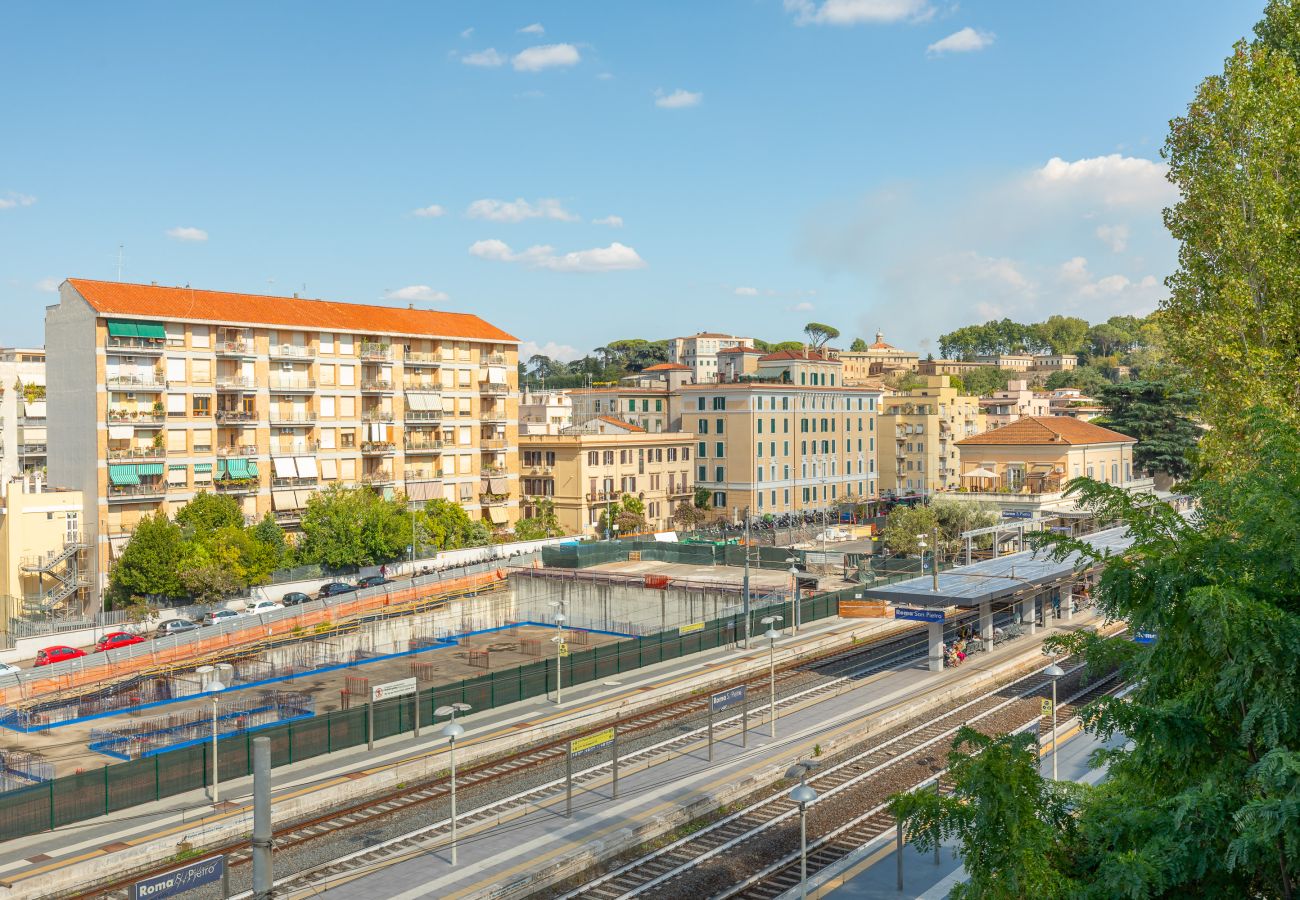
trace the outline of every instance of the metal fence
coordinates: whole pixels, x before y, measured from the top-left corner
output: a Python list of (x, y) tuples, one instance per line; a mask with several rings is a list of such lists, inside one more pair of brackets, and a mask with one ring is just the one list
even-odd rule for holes
[[(565, 686), (608, 678), (646, 666), (735, 643), (744, 633), (743, 615), (735, 615), (707, 622), (702, 629), (683, 634), (676, 629), (573, 652), (568, 657), (542, 659), (374, 705), (374, 740), (394, 736), (413, 730), (414, 703), (420, 703), (420, 722), (433, 722), (435, 708), (462, 701), (478, 712), (545, 694), (555, 684), (557, 663), (561, 666)], [(37, 833), (207, 786), (211, 771), (211, 738), (173, 751), (67, 775), (41, 784), (0, 794), (0, 841)], [(271, 737), (272, 766), (288, 765), (331, 752), (365, 744), (371, 739), (366, 705), (260, 729), (256, 735)], [(249, 776), (252, 771), (252, 732), (221, 738), (218, 754), (222, 780)], [(801, 599), (800, 622), (810, 622), (835, 614), (841, 595), (851, 596), (852, 589)], [(751, 634), (760, 633), (759, 616), (777, 614), (793, 622), (789, 600), (752, 612)]]
[(7, 635), (10, 642), (18, 639), (69, 632), (91, 628), (100, 628), (122, 624), (128, 621), (127, 610), (113, 610), (95, 613), (94, 617), (81, 617), (65, 619), (34, 619), (23, 617), (12, 617), (8, 620)]

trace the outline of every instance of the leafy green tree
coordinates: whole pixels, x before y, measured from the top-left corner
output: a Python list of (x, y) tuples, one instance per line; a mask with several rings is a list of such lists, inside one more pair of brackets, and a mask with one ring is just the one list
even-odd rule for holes
[(707, 487), (697, 487), (694, 489), (693, 504), (696, 508), (707, 511), (712, 507), (712, 493)]
[(1080, 354), (1085, 350), (1090, 325), (1086, 320), (1077, 317), (1058, 315), (1053, 315), (1043, 322), (1031, 325), (1029, 329), (1034, 336), (1035, 342), (1055, 354)]
[(1180, 201), (1165, 212), (1165, 224), (1180, 244), (1178, 270), (1166, 281), (1171, 293), (1162, 306), (1164, 333), (1172, 357), (1190, 371), (1195, 382), (1204, 389), (1202, 413), (1210, 429), (1206, 438), (1219, 464), (1231, 465), (1252, 450), (1243, 439), (1243, 408), (1261, 404), (1300, 424), (1300, 325), (1296, 299), (1300, 278), (1300, 256), (1295, 251), (1295, 223), (1300, 220), (1300, 129), (1300, 8), (1288, 0), (1271, 0), (1252, 40), (1236, 43), (1221, 72), (1202, 81), (1185, 115), (1173, 120), (1164, 149), (1171, 181), (1179, 188)]
[(1046, 387), (1051, 390), (1066, 388), (1075, 388), (1079, 390), (1085, 395), (1095, 399), (1099, 398), (1104, 389), (1114, 383), (1101, 372), (1096, 366), (1088, 365), (1082, 365), (1071, 370), (1055, 372), (1046, 379)]
[(868, 344), (862, 337), (855, 337), (850, 346), (850, 352), (865, 352), (868, 348)]
[(430, 545), (440, 551), (487, 545), (490, 541), (490, 531), (484, 523), (474, 521), (459, 504), (443, 499), (428, 500), (419, 514), (418, 529), (422, 546)]
[(891, 510), (887, 517), (882, 533), (882, 539), (887, 549), (893, 553), (909, 555), (915, 555), (919, 553), (918, 535), (929, 535), (937, 525), (937, 518), (931, 506), (919, 505), (911, 507), (900, 505)]
[(1023, 378), (1023, 375), (1012, 371), (991, 367), (974, 369), (961, 376), (962, 382), (962, 388), (965, 394), (976, 396), (987, 396), (997, 391), (1006, 390), (1009, 381)]
[(601, 511), (596, 528), (598, 534), (603, 535), (610, 529), (611, 524), (617, 524), (617, 533), (623, 535), (643, 532), (646, 528), (645, 509), (643, 501), (625, 492), (620, 499), (611, 503)]
[(929, 789), (891, 796), (889, 809), (902, 824), (908, 837), (924, 853), (955, 837), (968, 879), (948, 893), (951, 900), (973, 900), (987, 898), (1062, 898), (1076, 895), (1080, 886), (1060, 868), (1059, 844), (1069, 841), (1076, 827), (1072, 812), (1080, 790), (1074, 785), (1040, 777), (1036, 735), (1028, 732), (991, 737), (965, 725), (956, 733), (948, 759), (951, 793), (937, 794)]
[(323, 564), (333, 567), (364, 566), (395, 559), (404, 555), (412, 534), (409, 515), (400, 500), (386, 500), (368, 486), (346, 487), (336, 483), (325, 491), (313, 494), (303, 512), (298, 556), (302, 562)]
[(239, 548), (228, 540), (206, 542), (190, 541), (185, 544), (182, 556), (178, 563), (178, 578), (189, 595), (200, 603), (208, 604), (215, 603), (236, 593), (247, 585), (247, 574)]
[(1104, 387), (1100, 399), (1109, 408), (1106, 416), (1095, 421), (1100, 425), (1137, 439), (1133, 454), (1135, 468), (1152, 473), (1162, 473), (1179, 480), (1188, 478), (1192, 473), (1192, 459), (1201, 431), (1192, 419), (1197, 403), (1196, 394), (1167, 382), (1125, 382)]
[(284, 529), (276, 521), (272, 514), (268, 511), (249, 531), (252, 538), (261, 544), (274, 562), (274, 568), (280, 568), (292, 563), (292, 547), (287, 539)]
[[(930, 502), (929, 507), (940, 530), (941, 554), (946, 558), (954, 558), (965, 550), (965, 539), (961, 537), (964, 532), (993, 526), (1000, 521), (999, 509), (993, 504), (939, 496)], [(992, 546), (992, 536), (982, 536), (976, 539), (975, 546), (984, 549)]]
[(182, 596), (184, 589), (177, 575), (177, 565), (181, 556), (184, 542), (181, 528), (168, 518), (164, 512), (143, 516), (111, 572), (109, 593), (111, 602), (116, 605), (128, 603), (133, 596)]
[(202, 538), (227, 526), (242, 527), (244, 520), (240, 505), (234, 497), (199, 490), (196, 496), (179, 509), (175, 515), (175, 522), (191, 537)]
[(804, 326), (804, 332), (812, 349), (819, 350), (830, 341), (836, 339), (840, 336), (840, 331), (833, 326), (822, 323), (810, 322)]
[(698, 528), (708, 517), (707, 510), (692, 503), (683, 501), (676, 508), (674, 512), (674, 522), (680, 528), (688, 530)]
[(565, 531), (556, 514), (553, 500), (541, 498), (533, 501), (533, 514), (519, 521), (513, 529), (516, 540), (536, 540), (563, 535)]

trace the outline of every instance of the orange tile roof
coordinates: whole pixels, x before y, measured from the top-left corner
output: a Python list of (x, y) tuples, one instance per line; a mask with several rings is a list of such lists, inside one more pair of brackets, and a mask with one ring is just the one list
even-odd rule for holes
[(673, 370), (691, 370), (688, 366), (678, 363), (665, 362), (647, 367), (643, 370), (647, 372)]
[(742, 346), (730, 348), (719, 350), (717, 355), (736, 354), (762, 354), (762, 351), (754, 347)]
[(611, 416), (598, 416), (596, 418), (607, 423), (622, 427), (630, 432), (645, 432), (644, 428), (633, 423)]
[(1023, 417), (1008, 425), (958, 441), (958, 446), (975, 445), (1036, 445), (1059, 444), (1076, 445), (1126, 442), (1135, 443), (1136, 439), (1091, 423), (1067, 416)]
[(817, 351), (798, 351), (782, 350), (762, 356), (759, 361), (782, 361), (787, 360), (798, 361), (837, 363), (841, 361), (832, 359)]
[(178, 319), (237, 324), (241, 323), (318, 330), (415, 336), (462, 338), (517, 344), (518, 339), (472, 314), (329, 301), (69, 278), (68, 282), (99, 314), (166, 319)]

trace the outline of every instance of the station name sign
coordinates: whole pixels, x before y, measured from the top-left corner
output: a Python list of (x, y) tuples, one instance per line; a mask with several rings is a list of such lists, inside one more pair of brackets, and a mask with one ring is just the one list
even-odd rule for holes
[(713, 712), (720, 712), (744, 702), (746, 697), (746, 686), (742, 685), (711, 695), (711, 708)]
[(159, 900), (176, 896), (194, 889), (220, 881), (225, 873), (225, 856), (216, 856), (193, 862), (172, 871), (137, 881), (133, 886), (132, 893), (133, 900)]
[(945, 622), (945, 612), (941, 609), (925, 609), (901, 607), (895, 607), (893, 616), (897, 619), (937, 623)]

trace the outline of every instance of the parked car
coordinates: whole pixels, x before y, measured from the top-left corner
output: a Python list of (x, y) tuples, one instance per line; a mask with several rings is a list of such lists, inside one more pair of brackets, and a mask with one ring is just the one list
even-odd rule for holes
[(312, 598), (307, 594), (302, 592), (295, 591), (286, 593), (281, 599), (281, 603), (287, 606), (297, 605), (309, 602)]
[(356, 588), (369, 588), (388, 584), (392, 583), (390, 579), (380, 575), (372, 575), (359, 578), (356, 584)]
[(200, 621), (202, 625), (209, 626), (241, 617), (241, 613), (237, 611), (226, 608), (208, 610)]
[(357, 590), (355, 586), (342, 582), (332, 582), (322, 585), (317, 594), (317, 599), (324, 599), (330, 597)]
[(284, 605), (278, 602), (271, 600), (266, 599), (257, 601), (245, 607), (245, 615), (257, 615), (285, 609)]
[(176, 618), (162, 621), (157, 627), (154, 634), (155, 638), (161, 638), (171, 635), (185, 633), (199, 629), (199, 625), (187, 619)]
[(86, 656), (85, 651), (76, 648), (65, 646), (52, 646), (39, 651), (36, 658), (34, 665), (39, 667), (63, 661)]
[(19, 674), (22, 670), (17, 666), (6, 663), (0, 663), (0, 676)]
[(144, 638), (138, 635), (120, 631), (107, 634), (100, 638), (95, 647), (95, 652), (101, 652), (144, 642)]

